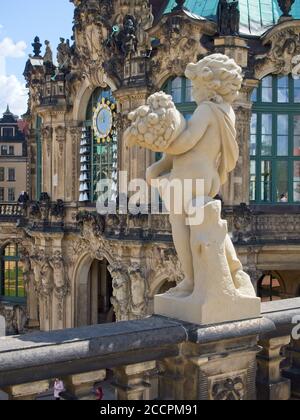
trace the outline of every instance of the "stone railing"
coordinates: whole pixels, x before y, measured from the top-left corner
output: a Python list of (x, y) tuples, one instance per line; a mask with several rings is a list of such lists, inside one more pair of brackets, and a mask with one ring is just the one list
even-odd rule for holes
[[(50, 199), (45, 201), (28, 203), (27, 214), (27, 224), (31, 230), (51, 231), (57, 229), (69, 231), (77, 230), (86, 223), (92, 223), (95, 233), (114, 238), (130, 240), (143, 240), (165, 242), (172, 242), (171, 228), (168, 215), (150, 214), (133, 216), (129, 214), (117, 214), (104, 217), (97, 214), (95, 206), (83, 207), (78, 208), (73, 205), (69, 206), (61, 201), (51, 202)], [(300, 221), (300, 206), (247, 206), (243, 204), (239, 206), (223, 208), (223, 216), (227, 221), (234, 244), (239, 245), (256, 245), (288, 243), (293, 244), (300, 243), (299, 237)]]
[(12, 399), (33, 399), (42, 392), (48, 390), (51, 379), (58, 377), (63, 379), (69, 391), (77, 398), (86, 398), (86, 393), (91, 391), (95, 382), (105, 381), (107, 369), (113, 372), (117, 400), (255, 400), (258, 394), (259, 399), (272, 400), (287, 400), (291, 398), (291, 389), (293, 398), (299, 397), (299, 342), (294, 334), (295, 341), (291, 344), (291, 334), (294, 320), (300, 316), (300, 299), (279, 302), (263, 304), (263, 317), (252, 320), (202, 327), (156, 316), (143, 320), (109, 324), (49, 333), (37, 333), (0, 340), (0, 388)]
[(24, 214), (23, 208), (18, 204), (6, 203), (0, 203), (0, 218), (4, 218), (19, 217), (23, 216)]

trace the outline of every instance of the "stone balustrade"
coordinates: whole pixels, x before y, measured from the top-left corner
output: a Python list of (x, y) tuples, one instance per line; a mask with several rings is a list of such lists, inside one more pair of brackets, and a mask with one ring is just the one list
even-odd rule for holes
[(1, 204), (0, 205), (0, 218), (4, 218), (19, 217), (24, 215), (23, 209), (22, 208), (19, 204), (3, 203)]
[[(63, 377), (68, 389), (77, 398), (84, 399), (91, 392), (93, 385), (105, 379), (107, 370), (113, 371), (117, 399), (126, 400), (144, 400), (157, 398), (171, 400), (252, 400), (257, 398), (268, 400), (285, 400), (299, 397), (299, 341), (294, 337), (293, 345), (290, 345), (294, 319), (300, 316), (300, 298), (284, 301), (263, 304), (263, 317), (252, 320), (202, 327), (156, 316), (141, 320), (94, 326), (76, 329), (3, 338), (0, 342), (0, 389), (7, 393), (11, 399), (33, 399), (40, 393), (49, 389), (51, 381), (56, 377)], [(281, 364), (285, 357), (289, 358), (289, 363)]]
[[(53, 230), (58, 229), (68, 231), (77, 231), (79, 227), (91, 222), (94, 230), (107, 238), (113, 238), (135, 240), (150, 240), (162, 242), (172, 242), (171, 228), (168, 215), (150, 214), (143, 215), (117, 214), (104, 217), (97, 214), (95, 206), (82, 207), (78, 208), (59, 201), (54, 203), (50, 201), (38, 202), (30, 202), (25, 210), (17, 205), (4, 205), (3, 214), (23, 215), (27, 214), (24, 224), (30, 229), (35, 231)], [(223, 216), (228, 222), (233, 241), (237, 245), (255, 245), (288, 243), (295, 244), (299, 243), (298, 235), (300, 224), (299, 206), (290, 206), (287, 213), (285, 206), (249, 206), (242, 204), (238, 206), (224, 206), (223, 211)], [(1, 205), (0, 207), (0, 218), (1, 216)]]

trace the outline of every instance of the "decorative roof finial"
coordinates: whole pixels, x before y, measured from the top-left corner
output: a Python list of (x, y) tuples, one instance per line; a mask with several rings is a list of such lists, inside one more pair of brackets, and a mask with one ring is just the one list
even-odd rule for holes
[(295, 2), (295, 0), (278, 0), (278, 2), (279, 6), (283, 13), (283, 17), (293, 17), (290, 14), (291, 9), (293, 5)]
[(41, 49), (42, 45), (38, 36), (36, 36), (33, 43), (32, 44), (34, 54), (34, 58), (41, 58)]
[(172, 10), (172, 12), (184, 10), (185, 9), (184, 4), (185, 4), (185, 0), (176, 0), (177, 7), (176, 5)]

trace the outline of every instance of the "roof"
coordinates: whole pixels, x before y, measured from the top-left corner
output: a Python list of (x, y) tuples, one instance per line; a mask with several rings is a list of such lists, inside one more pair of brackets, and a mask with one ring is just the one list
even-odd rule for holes
[(17, 118), (10, 110), (9, 106), (7, 106), (7, 108), (5, 112), (4, 113), (2, 118), (0, 118), (0, 124), (3, 125), (5, 124), (10, 125), (16, 125), (18, 120), (18, 116)]
[(7, 109), (4, 113), (2, 118), (0, 118), (0, 126), (5, 128), (14, 127), (15, 127), (15, 135), (13, 136), (8, 136), (4, 135), (2, 136), (0, 132), (0, 142), (6, 141), (11, 142), (24, 142), (26, 139), (25, 134), (26, 126), (19, 121), (18, 117), (11, 112), (8, 105), (7, 105)]
[[(261, 35), (267, 31), (270, 27), (274, 26), (282, 15), (282, 12), (278, 4), (277, 0), (239, 0), (239, 6), (241, 14), (241, 23), (240, 28), (241, 34), (252, 35), (256, 36)], [(217, 21), (217, 11), (219, 0), (186, 0), (185, 7), (192, 13), (210, 20)], [(295, 19), (300, 19), (300, 0), (295, 0), (291, 13)], [(176, 0), (169, 0), (165, 8), (164, 13), (170, 13), (176, 5)]]

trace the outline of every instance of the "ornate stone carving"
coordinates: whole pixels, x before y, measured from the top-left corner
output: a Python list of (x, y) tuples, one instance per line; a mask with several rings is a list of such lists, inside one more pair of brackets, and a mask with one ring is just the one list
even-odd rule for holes
[(256, 77), (259, 79), (269, 73), (271, 73), (287, 75), (291, 73), (295, 65), (293, 61), (294, 57), (300, 54), (300, 45), (299, 41), (300, 33), (300, 28), (296, 26), (288, 26), (284, 23), (282, 29), (276, 29), (267, 34), (263, 40), (263, 45), (268, 46), (270, 45), (270, 51), (266, 54), (257, 56), (255, 65), (256, 73)]
[(108, 266), (108, 269), (112, 277), (113, 283), (113, 297), (111, 301), (114, 307), (116, 318), (119, 321), (127, 320), (129, 311), (129, 302), (128, 298), (129, 292), (129, 281), (128, 274), (126, 268), (121, 263), (116, 263), (116, 264)]
[(63, 155), (66, 138), (66, 128), (61, 126), (60, 126), (55, 129), (56, 140), (59, 146), (59, 154), (61, 158)]
[(195, 62), (199, 56), (204, 55), (207, 51), (198, 40), (200, 39), (199, 32), (200, 28), (194, 24), (191, 20), (186, 17), (180, 16), (174, 16), (163, 19), (161, 25), (153, 35), (157, 36), (160, 40), (160, 45), (155, 55), (151, 61), (151, 79), (154, 85), (161, 89), (161, 84), (166, 74), (169, 76), (173, 75), (181, 76), (184, 74), (186, 67), (189, 62)]
[(252, 226), (252, 222), (253, 218), (251, 209), (244, 202), (238, 206), (233, 207), (233, 243), (245, 243), (249, 242), (252, 238), (253, 233)]
[(42, 193), (40, 199), (39, 204), (39, 208), (41, 215), (42, 220), (45, 222), (49, 220), (49, 216), (51, 208), (51, 200), (48, 194), (46, 193)]
[(62, 222), (64, 218), (65, 214), (65, 206), (63, 200), (57, 200), (55, 204), (54, 202), (52, 205), (51, 211), (51, 215), (57, 219)]
[(216, 381), (213, 385), (212, 392), (212, 399), (214, 400), (221, 401), (219, 400), (232, 401), (243, 400), (244, 398), (246, 387), (242, 377), (235, 377), (233, 378), (227, 378), (220, 381)]
[(146, 315), (147, 305), (147, 298), (146, 300), (147, 292), (147, 285), (145, 277), (145, 273), (140, 265), (136, 263), (129, 267), (128, 272), (129, 277), (130, 281), (131, 295), (131, 301), (132, 305), (131, 308), (131, 312), (137, 319), (142, 318)]
[(53, 132), (53, 128), (48, 126), (42, 128), (42, 140), (46, 145), (47, 153), (48, 157), (50, 156), (51, 152), (52, 144)]
[(6, 305), (0, 302), (0, 314), (5, 318), (6, 332), (7, 335), (17, 335), (21, 334), (25, 332), (25, 327), (27, 320), (27, 316), (25, 307), (18, 305)]
[(91, 224), (95, 236), (102, 236), (105, 230), (105, 217), (99, 214), (95, 213), (84, 212), (80, 212), (77, 216), (77, 221), (83, 230), (84, 229), (86, 224)]
[(58, 302), (57, 306), (58, 318), (61, 322), (63, 319), (64, 307), (65, 303), (65, 299), (70, 292), (70, 284), (65, 267), (66, 267), (66, 263), (62, 255), (61, 251), (56, 250), (54, 254), (49, 260), (49, 263), (53, 270), (54, 288), (54, 292)]

